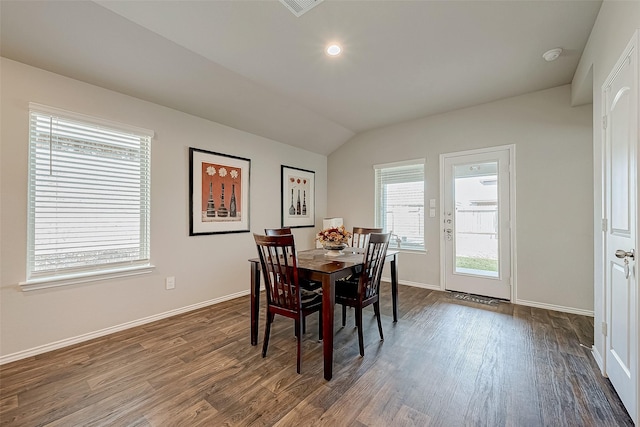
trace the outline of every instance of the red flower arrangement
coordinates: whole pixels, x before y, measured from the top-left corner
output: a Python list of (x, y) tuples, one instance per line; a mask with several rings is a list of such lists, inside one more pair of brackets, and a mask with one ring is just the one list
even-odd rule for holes
[(330, 244), (347, 243), (352, 234), (352, 233), (346, 230), (344, 226), (337, 227), (333, 227), (322, 230), (316, 235), (316, 240), (323, 244)]

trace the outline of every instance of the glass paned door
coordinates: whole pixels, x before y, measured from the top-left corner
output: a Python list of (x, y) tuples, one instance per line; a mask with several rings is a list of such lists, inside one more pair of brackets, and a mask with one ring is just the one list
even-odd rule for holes
[(513, 147), (509, 146), (441, 155), (443, 207), (442, 215), (443, 229), (441, 248), (444, 289), (504, 299), (511, 299), (512, 220), (511, 215), (511, 163)]
[(497, 161), (482, 163), (474, 163), (454, 166), (455, 227), (455, 272), (459, 273), (491, 277), (499, 277), (499, 235), (498, 188)]

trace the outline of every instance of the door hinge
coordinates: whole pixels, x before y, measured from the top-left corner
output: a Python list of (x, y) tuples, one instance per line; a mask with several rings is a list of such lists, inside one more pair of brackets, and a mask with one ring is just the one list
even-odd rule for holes
[(601, 327), (603, 336), (607, 336), (607, 324), (606, 322), (602, 322)]
[(607, 129), (608, 122), (607, 120), (607, 116), (605, 115), (603, 116), (602, 117), (602, 127), (603, 129)]
[(608, 220), (606, 218), (602, 218), (602, 230), (603, 232), (607, 232), (608, 230)]

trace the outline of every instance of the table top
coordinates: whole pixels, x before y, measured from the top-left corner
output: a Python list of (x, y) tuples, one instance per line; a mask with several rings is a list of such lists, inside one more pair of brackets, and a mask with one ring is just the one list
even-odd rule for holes
[[(298, 253), (298, 268), (323, 273), (334, 273), (341, 270), (353, 268), (358, 265), (363, 265), (365, 248), (354, 248), (348, 247), (342, 250), (343, 255), (335, 256), (326, 256), (326, 250), (322, 249), (315, 249), (300, 251)], [(387, 257), (395, 255), (400, 251), (394, 250), (387, 250)], [(253, 258), (248, 261), (259, 263), (259, 258)]]
[(326, 256), (326, 250), (322, 249), (315, 249), (298, 252), (298, 268), (325, 273), (331, 273), (345, 269), (349, 269), (358, 265), (362, 265), (364, 261), (364, 249), (356, 248), (346, 248), (342, 250), (343, 255), (335, 256)]

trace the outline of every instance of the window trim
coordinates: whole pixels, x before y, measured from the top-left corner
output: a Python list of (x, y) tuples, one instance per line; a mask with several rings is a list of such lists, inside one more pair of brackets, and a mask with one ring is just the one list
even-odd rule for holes
[[(379, 170), (407, 166), (416, 166), (421, 165), (423, 168), (423, 197), (426, 197), (426, 181), (425, 177), (426, 165), (426, 158), (418, 158), (409, 160), (373, 165), (374, 175)], [(422, 237), (423, 241), (421, 248), (411, 247), (407, 248), (401, 246), (398, 248), (393, 247), (394, 242), (390, 240), (390, 248), (399, 250), (402, 252), (423, 253), (427, 253), (426, 236), (426, 199), (423, 199), (424, 217), (423, 221), (424, 225), (423, 233)], [(380, 217), (380, 206), (378, 181), (376, 176), (374, 186), (374, 221), (376, 227), (383, 227), (382, 221)]]
[(43, 277), (31, 279), (18, 283), (23, 291), (30, 291), (50, 288), (71, 285), (87, 283), (117, 278), (136, 276), (153, 272), (156, 266), (146, 262), (146, 264), (125, 267), (121, 267), (106, 269), (102, 269), (99, 271), (87, 271), (80, 273)]
[(29, 114), (33, 111), (35, 111), (46, 114), (59, 115), (69, 119), (85, 121), (85, 122), (99, 126), (103, 126), (117, 129), (122, 131), (134, 133), (154, 138), (156, 133), (152, 130), (123, 123), (75, 112), (32, 102), (29, 102), (28, 108)]
[[(33, 220), (32, 216), (34, 207), (29, 202), (27, 209), (27, 259), (26, 272), (27, 276), (26, 280), (18, 284), (23, 291), (28, 291), (97, 281), (120, 277), (134, 276), (151, 272), (156, 268), (148, 258), (119, 263), (83, 267), (76, 270), (72, 268), (59, 272), (54, 269), (40, 272), (34, 271), (29, 260), (29, 253), (34, 250)], [(100, 127), (137, 135), (142, 138), (148, 138), (150, 144), (155, 135), (153, 131), (146, 129), (65, 110), (32, 102), (28, 103), (28, 128), (31, 129), (33, 113), (60, 117), (69, 120), (84, 123), (89, 126)], [(29, 156), (28, 193), (31, 194), (32, 188), (35, 184), (31, 169), (31, 130), (29, 130)], [(150, 246), (150, 236), (147, 236), (145, 245)], [(150, 199), (151, 189), (149, 185), (148, 191)], [(149, 170), (148, 181), (151, 177), (151, 171)], [(151, 154), (149, 150), (149, 162), (151, 159)]]

